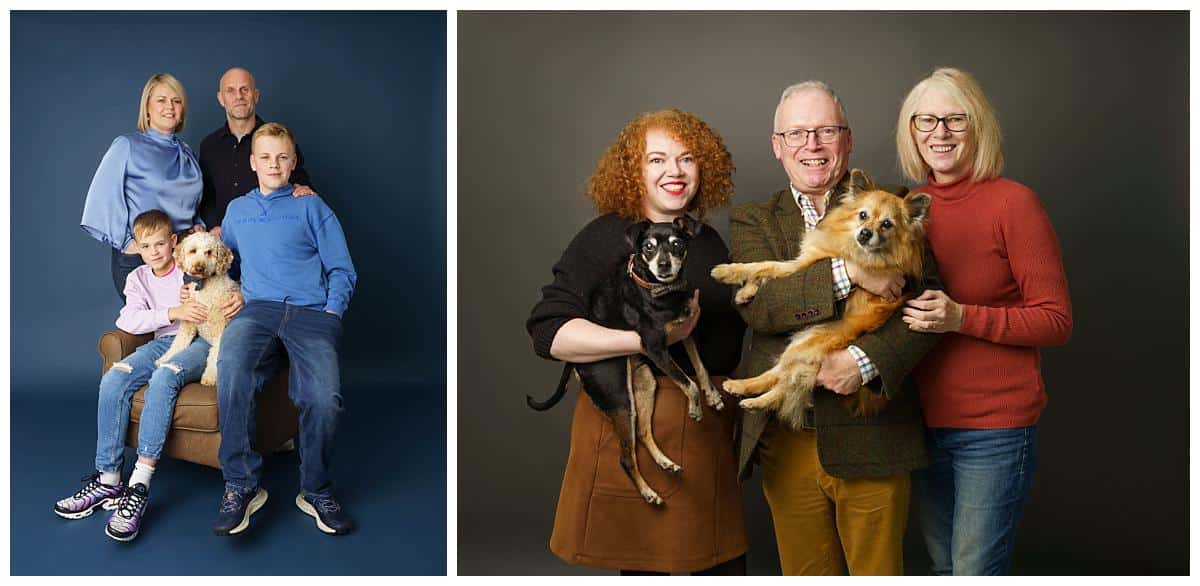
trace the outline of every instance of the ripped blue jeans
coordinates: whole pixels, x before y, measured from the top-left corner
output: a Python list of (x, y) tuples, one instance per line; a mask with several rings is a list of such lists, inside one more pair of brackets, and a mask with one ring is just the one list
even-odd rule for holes
[(97, 416), (96, 470), (103, 472), (121, 471), (123, 461), (124, 442), (129, 422), (131, 396), (142, 386), (149, 383), (141, 416), (137, 451), (138, 455), (152, 459), (159, 459), (172, 421), (174, 407), (178, 393), (184, 385), (199, 380), (205, 367), (210, 347), (208, 342), (198, 337), (183, 351), (163, 366), (155, 366), (154, 361), (164, 354), (173, 341), (174, 336), (163, 336), (148, 342), (110, 368), (100, 381)]

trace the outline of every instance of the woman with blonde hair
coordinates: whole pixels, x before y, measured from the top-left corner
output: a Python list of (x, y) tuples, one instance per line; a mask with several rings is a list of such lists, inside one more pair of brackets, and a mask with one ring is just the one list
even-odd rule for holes
[(183, 129), (187, 111), (186, 95), (180, 82), (168, 72), (152, 75), (144, 86), (140, 101), (136, 131), (117, 136), (103, 157), (90, 185), (85, 201), (81, 226), (89, 235), (112, 248), (112, 273), (114, 285), (123, 301), (127, 275), (144, 262), (134, 249), (132, 222), (141, 213), (155, 209), (163, 210), (171, 220), (173, 231), (178, 233), (200, 228), (198, 209), (202, 191), (201, 173), (194, 151), (175, 134)]
[(930, 467), (914, 472), (913, 497), (918, 522), (932, 560), (934, 574), (977, 575), (1008, 574), (1016, 530), (1037, 463), (1036, 424), (1047, 399), (1040, 370), (1039, 347), (1066, 344), (1072, 329), (1072, 310), (1059, 247), (1052, 225), (1037, 195), (1030, 188), (1000, 176), (1003, 164), (1000, 127), (993, 109), (976, 80), (961, 69), (940, 68), (914, 86), (901, 107), (895, 136), (902, 171), (933, 198), (927, 234), (946, 290), (929, 290), (907, 303), (903, 319), (914, 331), (947, 332), (938, 346), (926, 356), (914, 372), (929, 433)]
[[(705, 406), (700, 423), (688, 418), (685, 395), (670, 379), (655, 371), (657, 382), (653, 428), (659, 447), (684, 470), (674, 476), (653, 465), (641, 466), (642, 475), (666, 503), (656, 508), (644, 501), (619, 464), (619, 445), (608, 420), (583, 392), (578, 394), (571, 431), (570, 449), (549, 548), (568, 563), (622, 570), (621, 574), (686, 572), (714, 574), (745, 574), (746, 541), (733, 441), (736, 404), (727, 399), (721, 412)], [(538, 356), (580, 364), (642, 352), (637, 332), (604, 328), (588, 318), (591, 296), (634, 252), (623, 236), (626, 228), (635, 221), (670, 222), (690, 213), (702, 221), (707, 210), (727, 205), (733, 191), (731, 157), (718, 134), (693, 114), (674, 109), (643, 113), (627, 124), (600, 159), (586, 191), (601, 215), (583, 228), (566, 248), (526, 325)], [(697, 291), (690, 318), (671, 332), (668, 342), (676, 362), (691, 376), (694, 372), (679, 342), (691, 334), (716, 387), (738, 365), (744, 324), (731, 303), (731, 290), (710, 278), (711, 267), (730, 261), (726, 246), (716, 231), (705, 224), (689, 244), (683, 277)], [(639, 447), (638, 462), (653, 462), (645, 448)]]

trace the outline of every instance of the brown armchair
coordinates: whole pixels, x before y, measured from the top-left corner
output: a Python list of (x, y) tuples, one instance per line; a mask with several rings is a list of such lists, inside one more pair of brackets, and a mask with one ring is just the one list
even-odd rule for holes
[[(186, 384), (177, 397), (172, 423), (164, 448), (164, 455), (220, 469), (217, 453), (220, 440), (217, 393), (215, 387), (197, 383)], [(256, 401), (257, 432), (256, 441), (257, 450), (266, 455), (276, 450), (296, 434), (298, 427), (298, 412), (288, 396), (288, 377), (287, 362), (283, 359), (277, 372), (264, 386)], [(102, 373), (107, 372), (111, 365), (133, 352), (136, 348), (152, 339), (152, 334), (135, 335), (119, 330), (113, 330), (102, 335), (97, 346), (103, 361)], [(127, 446), (136, 447), (141, 412), (144, 406), (145, 385), (132, 396), (130, 419), (126, 440)]]

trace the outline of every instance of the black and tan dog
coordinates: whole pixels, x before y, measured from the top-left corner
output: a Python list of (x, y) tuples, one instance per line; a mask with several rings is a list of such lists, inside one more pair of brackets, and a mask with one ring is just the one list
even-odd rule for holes
[[(878, 188), (863, 171), (853, 169), (847, 190), (831, 196), (825, 217), (802, 238), (799, 256), (793, 260), (718, 265), (710, 272), (717, 281), (740, 286), (734, 301), (739, 304), (751, 301), (765, 281), (797, 273), (821, 259), (838, 257), (852, 260), (860, 266), (877, 271), (899, 270), (912, 282), (918, 282), (922, 276), (925, 229), (931, 197), (922, 193), (913, 193), (902, 198)], [(856, 287), (851, 293), (839, 318), (807, 327), (795, 334), (773, 368), (753, 378), (724, 381), (724, 389), (733, 395), (757, 397), (739, 401), (742, 408), (774, 410), (781, 421), (794, 428), (801, 428), (804, 409), (811, 406), (812, 393), (823, 356), (829, 352), (846, 348), (860, 335), (878, 329), (904, 301), (903, 297), (889, 301)], [(885, 406), (887, 400), (864, 387), (843, 399), (855, 416), (874, 415)]]
[(708, 405), (719, 411), (723, 406), (721, 397), (712, 384), (691, 337), (682, 341), (700, 383), (699, 388), (674, 361), (667, 348), (668, 332), (689, 316), (693, 291), (681, 275), (689, 241), (700, 231), (701, 224), (689, 218), (680, 218), (671, 223), (638, 222), (626, 229), (626, 237), (634, 252), (609, 280), (597, 288), (590, 301), (591, 320), (603, 327), (638, 331), (645, 354), (616, 357), (589, 363), (566, 363), (556, 392), (543, 403), (527, 397), (528, 406), (539, 411), (553, 407), (564, 395), (570, 372), (574, 369), (591, 401), (610, 419), (621, 446), (620, 464), (645, 500), (652, 505), (661, 505), (664, 501), (645, 481), (637, 466), (636, 443), (640, 440), (659, 466), (669, 472), (678, 473), (682, 468), (666, 456), (655, 442), (651, 428), (656, 386), (645, 357), (680, 387), (688, 398), (689, 416), (698, 421), (703, 417), (699, 391), (702, 387)]

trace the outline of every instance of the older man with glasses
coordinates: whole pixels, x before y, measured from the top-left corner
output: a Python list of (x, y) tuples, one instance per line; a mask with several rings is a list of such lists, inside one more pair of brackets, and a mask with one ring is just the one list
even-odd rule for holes
[[(847, 349), (828, 354), (820, 365), (813, 407), (805, 415), (801, 429), (793, 429), (762, 412), (745, 412), (739, 439), (739, 467), (744, 475), (752, 459), (762, 466), (763, 490), (772, 511), (782, 570), (787, 575), (894, 575), (903, 573), (901, 545), (908, 513), (911, 470), (928, 464), (917, 393), (906, 375), (936, 342), (937, 336), (909, 331), (898, 312), (880, 330), (858, 338)], [(824, 216), (830, 195), (845, 188), (853, 136), (839, 99), (825, 83), (809, 81), (786, 88), (776, 109), (771, 140), (774, 155), (782, 163), (790, 185), (765, 201), (742, 205), (731, 212), (731, 256), (734, 263), (791, 259), (798, 255), (800, 239)], [(901, 274), (870, 272), (847, 259), (824, 259), (797, 275), (766, 282), (751, 303), (738, 307), (752, 332), (751, 346), (740, 371), (752, 377), (769, 369), (795, 331), (837, 317), (854, 286), (887, 298), (900, 297), (906, 286)], [(852, 417), (837, 397), (857, 392), (863, 386), (890, 399), (885, 410), (874, 416)], [(932, 256), (927, 254), (924, 288), (940, 288)], [(902, 194), (907, 190), (884, 188)]]

